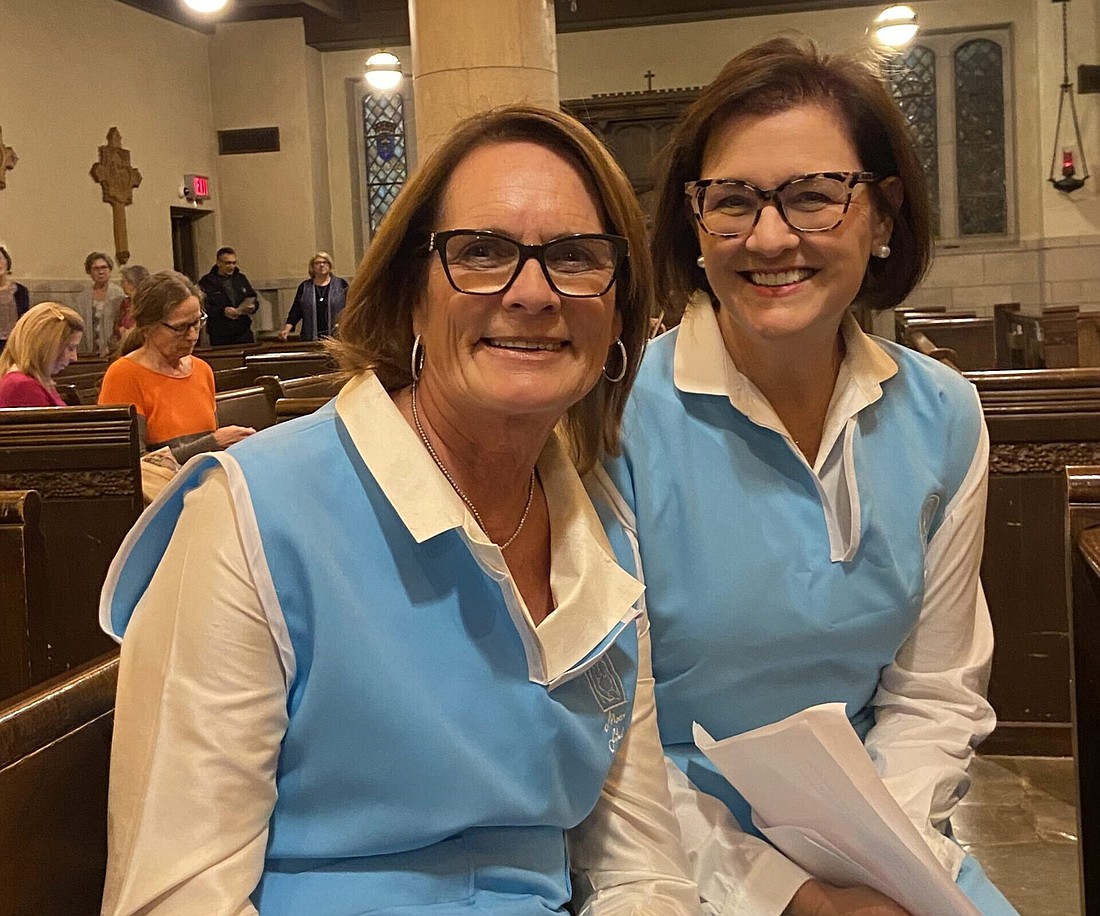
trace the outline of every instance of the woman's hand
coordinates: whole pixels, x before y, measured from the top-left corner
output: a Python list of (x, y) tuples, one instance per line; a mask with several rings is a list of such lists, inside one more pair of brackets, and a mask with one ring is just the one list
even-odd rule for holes
[(213, 435), (216, 442), (220, 448), (224, 449), (252, 435), (256, 432), (255, 428), (231, 425), (218, 428), (214, 431)]
[(801, 886), (784, 912), (784, 916), (911, 916), (908, 912), (889, 898), (868, 887), (860, 886), (849, 888), (840, 888), (812, 878)]
[(278, 336), (280, 340), (285, 341), (287, 340), (290, 334), (294, 327), (288, 324), (284, 326), (282, 330), (279, 332)]

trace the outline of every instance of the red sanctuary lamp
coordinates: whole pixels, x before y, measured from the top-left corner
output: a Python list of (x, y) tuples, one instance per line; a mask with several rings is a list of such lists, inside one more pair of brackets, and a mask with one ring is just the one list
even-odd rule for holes
[[(1056, 189), (1068, 193), (1078, 190), (1083, 186), (1089, 174), (1083, 148), (1073, 89), (1068, 72), (1068, 18), (1067, 13), (1069, 0), (1051, 0), (1062, 5), (1063, 57), (1063, 80), (1061, 84), (1053, 153), (1048, 179)], [(1073, 147), (1062, 146), (1060, 175), (1056, 178), (1056, 173), (1062, 117), (1067, 97), (1075, 134), (1076, 148), (1080, 153), (1083, 175), (1078, 176)]]

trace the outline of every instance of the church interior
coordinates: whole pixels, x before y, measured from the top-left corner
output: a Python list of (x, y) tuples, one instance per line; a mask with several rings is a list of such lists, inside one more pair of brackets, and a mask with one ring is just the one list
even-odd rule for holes
[[(88, 285), (87, 252), (109, 252), (115, 263), (178, 270), (197, 282), (230, 245), (258, 295), (255, 350), (211, 350), (220, 417), (258, 427), (311, 412), (337, 390), (324, 352), (277, 339), (313, 253), (330, 253), (332, 273), (350, 280), (402, 183), (458, 120), (481, 109), (522, 100), (566, 110), (594, 130), (621, 163), (648, 216), (654, 214), (658, 155), (683, 112), (732, 56), (772, 36), (798, 33), (835, 52), (864, 48), (882, 0), (559, 0), (232, 0), (219, 14), (194, 13), (180, 0), (4, 0), (0, 18), (0, 241), (31, 301), (73, 305)], [(922, 283), (896, 311), (856, 315), (865, 330), (949, 363), (977, 385), (990, 435), (990, 481), (982, 578), (997, 640), (988, 695), (999, 722), (973, 766), (971, 788), (951, 821), (955, 838), (978, 857), (1021, 916), (1100, 915), (1100, 535), (1100, 394), (1100, 171), (1100, 88), (1100, 0), (921, 0), (912, 4), (921, 30), (912, 45), (884, 56), (889, 87), (919, 137), (918, 149), (931, 181), (937, 232), (934, 262)], [(117, 651), (96, 626), (98, 592), (107, 564), (143, 507), (135, 436), (125, 411), (105, 408), (92, 429), (0, 421), (0, 916), (97, 913), (105, 859), (106, 773)], [(105, 363), (94, 353), (57, 375), (67, 404), (92, 404)], [(393, 89), (374, 89), (363, 79), (366, 58), (379, 50), (395, 55), (403, 77)], [(67, 564), (62, 584), (53, 557)]]

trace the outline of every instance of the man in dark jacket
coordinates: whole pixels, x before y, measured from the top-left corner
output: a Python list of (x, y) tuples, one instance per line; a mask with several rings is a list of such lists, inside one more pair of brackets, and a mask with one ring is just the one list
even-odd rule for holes
[(205, 296), (205, 307), (210, 345), (243, 344), (254, 343), (254, 338), (251, 329), (251, 316), (258, 308), (258, 296), (246, 276), (238, 269), (236, 252), (231, 247), (221, 247), (216, 254), (217, 262), (208, 273), (200, 279), (199, 285)]

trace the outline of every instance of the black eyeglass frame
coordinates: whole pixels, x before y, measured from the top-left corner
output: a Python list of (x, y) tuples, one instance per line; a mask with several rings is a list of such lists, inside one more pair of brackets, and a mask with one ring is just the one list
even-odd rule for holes
[[(527, 261), (533, 258), (537, 261), (551, 289), (558, 295), (568, 298), (597, 298), (606, 294), (616, 282), (623, 265), (629, 256), (629, 244), (625, 237), (604, 233), (578, 233), (555, 238), (543, 244), (523, 244), (505, 235), (489, 230), (463, 229), (431, 231), (427, 247), (428, 253), (437, 252), (446, 277), (452, 288), (459, 292), (470, 295), (501, 295), (508, 290), (518, 277)], [(471, 235), (496, 239), (508, 242), (517, 248), (519, 257), (513, 274), (500, 289), (493, 291), (475, 291), (465, 290), (458, 286), (451, 273), (445, 250), (448, 239), (460, 235)], [(562, 242), (584, 239), (601, 239), (610, 243), (616, 259), (609, 281), (604, 289), (597, 293), (578, 294), (564, 292), (556, 285), (545, 262), (545, 249)]]
[[(795, 176), (770, 189), (763, 189), (741, 179), (724, 178), (704, 179), (684, 183), (684, 192), (689, 198), (693, 215), (700, 228), (709, 235), (724, 238), (737, 238), (751, 233), (758, 223), (763, 209), (769, 203), (774, 203), (782, 219), (792, 230), (802, 233), (809, 233), (831, 231), (841, 224), (849, 209), (856, 187), (862, 184), (873, 184), (881, 180), (871, 171), (826, 171)], [(782, 192), (795, 183), (818, 178), (828, 178), (840, 181), (845, 184), (847, 191), (842, 212), (836, 222), (829, 226), (812, 229), (804, 229), (794, 225), (785, 211), (779, 196)], [(707, 188), (716, 185), (735, 185), (752, 190), (759, 198), (757, 209), (751, 225), (744, 231), (733, 233), (714, 232), (705, 225), (702, 210), (702, 203)]]
[(185, 336), (192, 328), (196, 328), (200, 333), (207, 322), (207, 316), (204, 312), (196, 321), (187, 323), (181, 327), (162, 321), (159, 323), (170, 330), (178, 336)]

